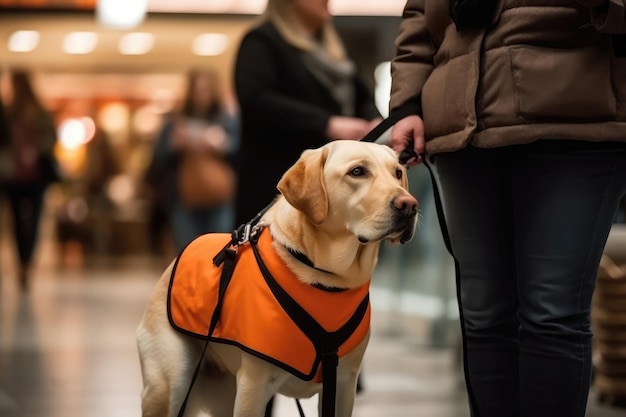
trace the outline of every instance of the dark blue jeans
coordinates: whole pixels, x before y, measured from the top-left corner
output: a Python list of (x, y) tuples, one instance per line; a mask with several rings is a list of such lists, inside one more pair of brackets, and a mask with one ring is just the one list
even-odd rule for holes
[(466, 378), (473, 416), (480, 417), (582, 417), (585, 413), (591, 374), (591, 349), (590, 308), (599, 261), (620, 200), (626, 192), (626, 147), (608, 149), (574, 142), (546, 141), (530, 145), (493, 149), (468, 148), (458, 152), (436, 155), (435, 159), (451, 246), (459, 268), (458, 291), (464, 342)]
[(170, 213), (175, 245), (179, 252), (187, 246), (192, 240), (201, 235), (207, 233), (231, 233), (234, 229), (234, 211), (232, 205), (228, 204), (222, 206), (196, 209), (190, 209), (184, 206), (179, 201), (175, 201), (170, 204)]

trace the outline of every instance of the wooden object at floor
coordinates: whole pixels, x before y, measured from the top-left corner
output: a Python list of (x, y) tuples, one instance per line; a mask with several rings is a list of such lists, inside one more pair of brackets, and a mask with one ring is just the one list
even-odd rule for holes
[(603, 255), (598, 273), (598, 279), (592, 307), (592, 325), (594, 333), (594, 351), (593, 355), (594, 375), (594, 387), (597, 393), (598, 401), (613, 406), (626, 407), (626, 225), (619, 225), (613, 227)]

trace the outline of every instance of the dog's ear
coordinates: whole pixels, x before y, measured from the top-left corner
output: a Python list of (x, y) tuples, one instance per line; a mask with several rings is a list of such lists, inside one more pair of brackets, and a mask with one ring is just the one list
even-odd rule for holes
[(328, 155), (328, 149), (324, 147), (318, 149), (304, 151), (298, 161), (283, 175), (279, 182), (277, 188), (289, 203), (294, 207), (305, 214), (314, 224), (321, 224), (326, 218), (328, 214), (328, 200), (323, 173), (323, 169)]

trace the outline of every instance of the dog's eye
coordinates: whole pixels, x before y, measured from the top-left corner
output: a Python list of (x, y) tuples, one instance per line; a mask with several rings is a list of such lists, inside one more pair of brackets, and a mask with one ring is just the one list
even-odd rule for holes
[(396, 173), (396, 178), (398, 179), (402, 179), (403, 174), (402, 170), (398, 169), (397, 168), (395, 175)]
[(354, 177), (358, 177), (363, 176), (366, 174), (366, 171), (364, 167), (358, 166), (353, 168), (352, 169), (349, 174)]

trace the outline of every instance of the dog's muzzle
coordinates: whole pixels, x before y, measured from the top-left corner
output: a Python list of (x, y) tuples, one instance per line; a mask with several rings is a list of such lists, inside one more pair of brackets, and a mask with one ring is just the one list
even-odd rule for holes
[(402, 195), (394, 198), (392, 204), (394, 211), (394, 232), (402, 232), (400, 239), (400, 243), (403, 244), (409, 241), (413, 236), (416, 223), (418, 204), (417, 200), (411, 195)]

